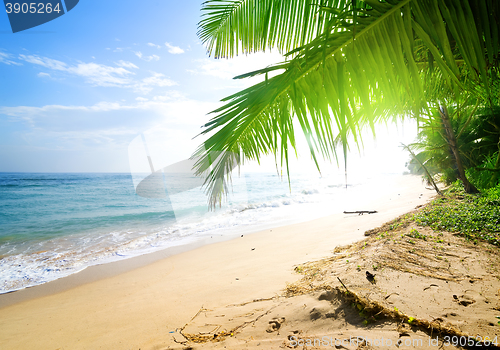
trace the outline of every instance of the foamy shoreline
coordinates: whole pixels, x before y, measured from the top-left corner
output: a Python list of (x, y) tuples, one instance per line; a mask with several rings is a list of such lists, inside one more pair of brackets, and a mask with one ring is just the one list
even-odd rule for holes
[(287, 282), (292, 282), (299, 277), (293, 273), (293, 265), (328, 256), (335, 246), (347, 244), (362, 239), (364, 232), (411, 210), (417, 206), (425, 203), (435, 194), (423, 186), (420, 177), (404, 176), (390, 188), (384, 189), (384, 195), (360, 204), (358, 210), (375, 209), (377, 214), (359, 216), (355, 215), (335, 214), (325, 218), (278, 228), (263, 231), (219, 243), (195, 247), (184, 247), (114, 263), (89, 268), (78, 274), (36, 287), (0, 296), (0, 338), (5, 349), (49, 348), (66, 347), (74, 349), (102, 348), (125, 349), (136, 347), (149, 348), (170, 344), (172, 340), (171, 332), (185, 324), (202, 306), (208, 308), (273, 296), (285, 287)]
[[(68, 179), (65, 174), (45, 174), (17, 177), (13, 175), (4, 180), (8, 186), (14, 186), (16, 190), (8, 195), (4, 207), (7, 219), (1, 222), (3, 230), (0, 234), (0, 294), (24, 289), (66, 277), (93, 266), (136, 257), (176, 246), (193, 244), (211, 237), (234, 236), (256, 232), (275, 227), (308, 221), (342, 211), (349, 199), (371, 191), (370, 180), (365, 179), (346, 190), (335, 177), (322, 178), (300, 175), (294, 177), (293, 192), (274, 174), (248, 174), (240, 178), (229, 196), (227, 205), (209, 212), (206, 206), (206, 196), (201, 188), (172, 198), (158, 201), (138, 197), (131, 189), (124, 174), (109, 175), (104, 177), (97, 175), (76, 174)], [(84, 193), (94, 193), (86, 198), (85, 207), (81, 207), (73, 200)], [(39, 192), (34, 196), (30, 189), (35, 185)], [(99, 190), (107, 187), (107, 193), (103, 197)], [(56, 195), (61, 198), (58, 205), (54, 203)], [(17, 217), (27, 218), (24, 225)], [(44, 183), (50, 180), (51, 185), (47, 187)], [(388, 182), (385, 176), (379, 182)], [(45, 215), (48, 207), (51, 214)], [(68, 190), (67, 181), (71, 183)]]

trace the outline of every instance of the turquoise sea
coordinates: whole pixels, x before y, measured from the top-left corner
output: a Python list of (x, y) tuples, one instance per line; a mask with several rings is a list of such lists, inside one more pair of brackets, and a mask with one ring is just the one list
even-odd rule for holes
[(297, 175), (293, 177), (291, 191), (287, 181), (274, 174), (247, 174), (234, 179), (231, 192), (226, 203), (215, 211), (208, 210), (206, 194), (199, 188), (163, 198), (144, 198), (137, 195), (131, 174), (56, 173), (0, 173), (0, 294), (51, 281), (77, 272), (89, 266), (127, 258), (178, 245), (185, 244), (214, 235), (230, 236), (312, 219), (339, 212), (345, 209), (351, 198), (368, 188), (371, 181), (354, 182), (346, 188), (341, 177), (322, 178), (318, 175)]

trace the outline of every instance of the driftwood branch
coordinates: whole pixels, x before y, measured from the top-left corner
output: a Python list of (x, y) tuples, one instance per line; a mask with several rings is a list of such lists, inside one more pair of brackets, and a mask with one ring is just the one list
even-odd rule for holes
[(362, 215), (366, 213), (366, 214), (370, 214), (377, 213), (377, 211), (345, 211), (342, 213), (347, 214), (355, 214)]

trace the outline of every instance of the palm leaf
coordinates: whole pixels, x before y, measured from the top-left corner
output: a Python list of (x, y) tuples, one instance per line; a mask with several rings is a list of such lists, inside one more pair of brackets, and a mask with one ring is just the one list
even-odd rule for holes
[[(248, 0), (234, 1), (208, 0), (203, 7), (205, 17), (200, 23), (200, 37), (217, 57), (229, 57), (241, 51), (250, 52), (277, 46), (281, 50), (288, 50), (288, 60), (277, 65), (249, 73), (240, 77), (266, 75), (266, 80), (224, 99), (227, 104), (213, 112), (217, 115), (205, 125), (204, 135), (211, 135), (194, 155), (201, 159), (196, 168), (201, 175), (209, 169), (202, 166), (212, 152), (231, 152), (240, 163), (247, 159), (258, 160), (265, 154), (281, 154), (281, 166), (287, 166), (290, 148), (295, 149), (293, 118), (296, 117), (309, 146), (311, 156), (318, 165), (318, 152), (325, 158), (330, 160), (337, 156), (335, 147), (341, 143), (346, 167), (347, 135), (353, 135), (356, 141), (363, 125), (368, 124), (373, 128), (377, 110), (385, 116), (410, 114), (417, 115), (426, 108), (429, 96), (439, 97), (438, 88), (431, 89), (433, 95), (424, 90), (424, 83), (432, 82), (444, 88), (447, 94), (458, 95), (471, 80), (488, 85), (486, 68), (491, 64), (483, 51), (487, 41), (493, 52), (491, 59), (498, 59), (498, 33), (492, 33), (496, 5), (472, 6), (466, 0), (393, 0), (389, 3), (376, 0), (364, 0), (362, 15), (357, 16), (358, 2), (346, 4), (342, 1), (322, 1), (320, 6), (335, 7), (340, 11), (318, 11), (310, 1), (286, 0), (267, 1)], [(214, 186), (219, 180), (212, 169), (206, 184), (213, 203), (221, 200), (223, 186)], [(483, 25), (479, 35), (473, 9), (484, 16), (484, 10), (491, 21)], [(285, 71), (269, 79), (267, 73), (274, 70)], [(429, 52), (437, 66), (426, 64)], [(218, 175), (223, 174), (223, 163), (217, 163)], [(354, 16), (358, 22), (353, 26)]]
[[(282, 52), (287, 52), (310, 41), (324, 30), (325, 26), (333, 16), (343, 15), (334, 10), (341, 9), (346, 6), (346, 0), (323, 0), (318, 4), (311, 0), (208, 0), (202, 6), (202, 18), (199, 24), (198, 36), (207, 47), (209, 54), (213, 54), (215, 58), (226, 57), (232, 57), (239, 54), (260, 51), (276, 47)], [(332, 12), (324, 11), (324, 9), (332, 9)]]

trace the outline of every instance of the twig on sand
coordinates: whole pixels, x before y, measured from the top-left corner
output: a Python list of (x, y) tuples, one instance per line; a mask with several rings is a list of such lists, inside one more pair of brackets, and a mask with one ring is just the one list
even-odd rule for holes
[(369, 214), (377, 213), (377, 211), (345, 211), (342, 213), (347, 214), (355, 214), (362, 215), (366, 213)]
[(399, 295), (399, 293), (394, 292), (392, 293), (391, 293), (384, 298), (386, 301), (390, 296), (395, 295)]
[(350, 293), (349, 289), (348, 289), (339, 277), (337, 277), (337, 278), (341, 284), (342, 284), (345, 289), (346, 289), (347, 293)]

